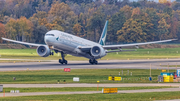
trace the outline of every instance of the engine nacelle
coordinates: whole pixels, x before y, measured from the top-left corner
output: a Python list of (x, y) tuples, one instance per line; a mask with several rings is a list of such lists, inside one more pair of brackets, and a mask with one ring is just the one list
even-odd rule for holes
[(106, 53), (104, 49), (102, 47), (98, 46), (95, 46), (91, 48), (90, 52), (92, 56), (96, 59), (100, 58), (106, 55)]
[(39, 56), (44, 57), (48, 57), (50, 54), (50, 50), (48, 46), (44, 45), (43, 46), (39, 46), (37, 49), (37, 52)]

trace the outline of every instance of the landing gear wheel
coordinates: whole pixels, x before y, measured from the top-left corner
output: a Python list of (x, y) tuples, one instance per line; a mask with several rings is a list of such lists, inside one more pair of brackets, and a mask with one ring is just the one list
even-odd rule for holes
[(95, 61), (94, 64), (98, 64), (98, 61)]
[(93, 64), (93, 62), (90, 58), (89, 63), (92, 64)]
[(63, 64), (67, 64), (69, 62), (63, 58), (65, 57), (65, 56), (63, 52), (61, 52), (62, 61), (61, 59), (59, 59), (59, 63)]
[(63, 62), (60, 58), (59, 60), (59, 63), (62, 64), (63, 64)]
[(59, 59), (59, 63), (62, 64), (67, 64), (69, 62), (67, 60), (63, 60)]
[(67, 60), (64, 60), (64, 63), (67, 64), (68, 63)]
[(97, 62), (94, 58), (93, 61), (91, 58), (89, 61), (90, 64), (98, 64), (98, 60)]

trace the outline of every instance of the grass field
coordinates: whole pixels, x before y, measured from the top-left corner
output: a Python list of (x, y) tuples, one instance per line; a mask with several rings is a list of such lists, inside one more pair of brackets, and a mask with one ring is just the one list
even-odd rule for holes
[[(43, 83), (53, 84), (58, 82), (58, 81), (63, 84), (65, 79), (66, 83), (75, 83), (77, 82), (73, 82), (73, 77), (78, 77), (80, 78), (80, 82), (77, 83), (97, 83), (97, 81), (100, 81), (100, 83), (154, 83), (156, 82), (157, 84), (157, 78), (159, 74), (160, 76), (161, 70), (152, 70), (152, 75), (153, 81), (149, 81), (148, 76), (149, 78), (149, 70), (143, 69), (73, 69), (72, 68), (71, 72), (65, 72), (61, 69), (59, 70), (46, 70), (32, 71), (26, 70), (28, 71), (16, 71), (0, 72), (0, 84), (4, 84), (9, 83), (7, 84), (17, 83), (15, 84), (24, 83), (30, 83), (34, 84), (38, 83), (42, 84)], [(119, 72), (121, 73), (120, 76), (121, 77), (123, 78), (122, 81), (108, 81), (108, 76), (119, 76)], [(170, 70), (170, 72), (174, 72), (176, 70)], [(13, 80), (13, 77), (16, 77), (16, 80)], [(127, 74), (128, 70), (129, 70), (129, 74)], [(132, 71), (132, 77), (130, 74)], [(122, 74), (122, 70), (123, 70), (123, 76)]]
[(4, 97), (0, 98), (0, 101), (68, 101), (66, 100), (71, 101), (147, 101), (162, 100), (179, 99), (180, 99), (180, 92), (160, 92), (162, 93), (157, 92), (154, 92), (150, 93), (138, 93), (120, 94), (81, 94), (63, 95), (49, 95), (35, 96), (17, 97)]
[[(169, 67), (177, 67), (175, 66), (180, 67), (180, 65), (169, 65)], [(168, 67), (168, 65), (160, 65), (163, 67)]]
[[(53, 87), (49, 88), (43, 87), (45, 88), (2, 88), (4, 89), (6, 93), (8, 93), (12, 90), (19, 90), (21, 92), (61, 92), (76, 91), (97, 91), (97, 87), (71, 87), (55, 88)], [(162, 86), (164, 87), (115, 87), (119, 89), (117, 90), (133, 90), (148, 89), (154, 89), (169, 88), (173, 88), (168, 86), (169, 87)], [(100, 87), (99, 86), (98, 91), (103, 91), (101, 90), (105, 87)], [(2, 91), (1, 93), (3, 93)]]
[[(156, 49), (137, 49), (137, 51), (123, 52), (114, 53), (110, 53), (106, 56), (102, 58), (103, 60), (110, 59), (108, 60), (123, 59), (154, 59), (158, 59), (175, 58), (180, 58), (180, 48), (162, 48), (164, 49), (158, 48), (154, 48)], [(56, 60), (60, 58), (60, 54), (56, 54), (53, 56), (46, 57), (46, 58), (38, 56), (37, 52), (36, 54), (36, 49), (0, 49), (0, 58), (5, 58), (22, 59), (33, 59), (50, 60)], [(66, 58), (68, 60), (89, 60), (81, 57), (76, 57), (69, 55), (67, 55)]]

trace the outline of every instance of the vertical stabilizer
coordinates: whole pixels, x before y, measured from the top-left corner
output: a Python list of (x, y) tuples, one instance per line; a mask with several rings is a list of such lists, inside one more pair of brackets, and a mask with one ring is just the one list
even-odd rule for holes
[(104, 28), (99, 41), (99, 44), (103, 45), (101, 46), (105, 45), (106, 37), (107, 31), (108, 21), (106, 21)]

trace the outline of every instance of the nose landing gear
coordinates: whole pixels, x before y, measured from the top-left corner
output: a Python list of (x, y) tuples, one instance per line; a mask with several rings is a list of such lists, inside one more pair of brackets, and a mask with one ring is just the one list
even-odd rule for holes
[(59, 63), (63, 64), (67, 64), (69, 62), (67, 60), (63, 60), (59, 59)]
[(69, 62), (63, 58), (65, 57), (65, 56), (63, 52), (61, 52), (62, 61), (61, 59), (59, 59), (59, 63), (62, 64), (67, 64)]

